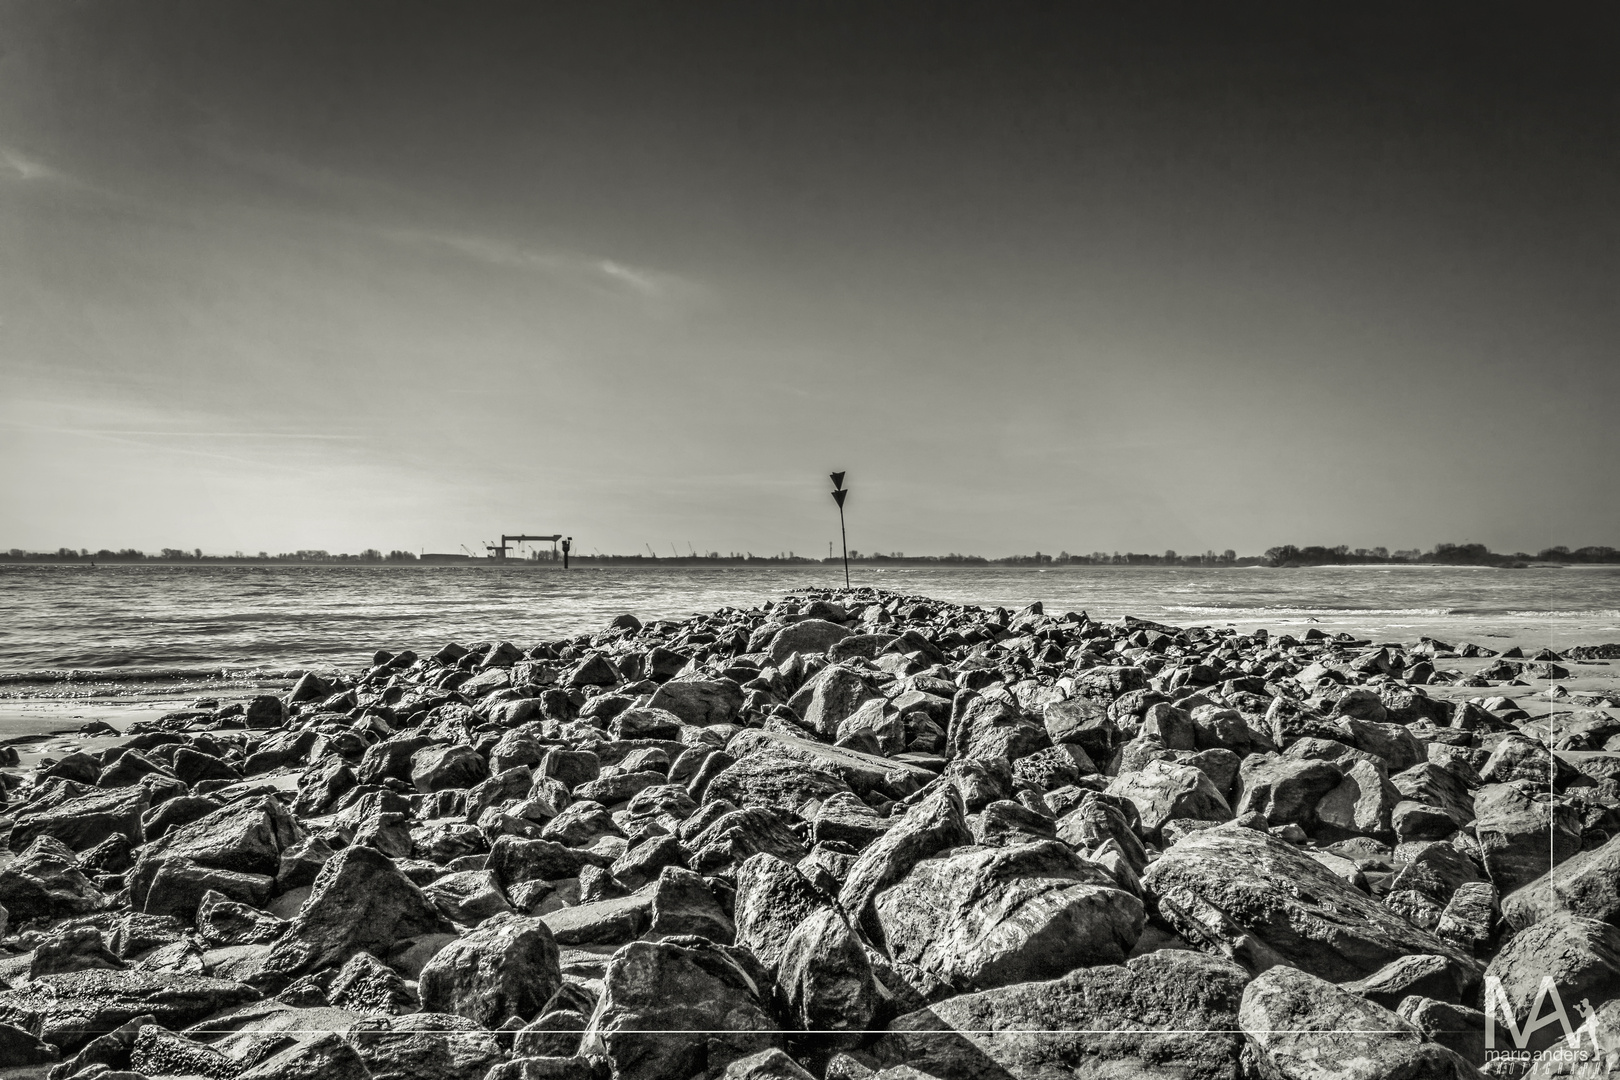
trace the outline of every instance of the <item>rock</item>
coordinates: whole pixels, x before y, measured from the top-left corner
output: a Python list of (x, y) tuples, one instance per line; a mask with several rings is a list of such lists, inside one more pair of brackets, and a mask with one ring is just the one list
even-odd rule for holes
[(11, 918), (20, 922), (44, 918), (60, 918), (92, 912), (107, 906), (110, 901), (82, 872), (74, 855), (60, 840), (48, 835), (40, 835), (16, 859), (0, 867), (0, 902)]
[(711, 873), (741, 862), (757, 852), (769, 852), (794, 862), (806, 854), (802, 844), (780, 813), (766, 808), (749, 808), (726, 813), (695, 836), (688, 845), (692, 851), (691, 868), (701, 873)]
[[(1567, 1009), (1584, 1000), (1594, 1009), (1620, 996), (1620, 927), (1570, 914), (1556, 912), (1510, 937), (1485, 970), (1487, 1010), (1502, 1004), (1521, 1027), (1529, 1020), (1533, 1006), (1541, 1002), (1544, 980), (1551, 979)], [(1529, 1042), (1530, 1049), (1543, 1049), (1563, 1033), (1556, 1024), (1536, 1030)], [(1579, 1021), (1571, 1015), (1572, 1026)]]
[(496, 1038), (462, 1016), (439, 1013), (417, 1013), (411, 1015), (369, 1019), (356, 1024), (345, 1038), (358, 1053), (373, 1080), (481, 1080), (505, 1059)]
[(831, 901), (793, 866), (769, 854), (758, 854), (739, 867), (735, 909), (738, 927), (737, 943), (750, 949), (778, 985), (793, 1021), (804, 1030), (827, 1032), (863, 1032), (872, 1025), (883, 998), (864, 946), (841, 912), (832, 907)]
[(45, 975), (87, 970), (122, 970), (128, 966), (107, 948), (101, 930), (93, 926), (81, 925), (67, 927), (47, 937), (36, 946), (28, 968), (28, 977), (33, 980)]
[(848, 784), (836, 774), (808, 766), (803, 759), (782, 747), (768, 746), (747, 755), (723, 769), (711, 779), (704, 792), (704, 802), (728, 800), (740, 806), (771, 806), (806, 819), (814, 818), (820, 808), (828, 799), (841, 795), (855, 797)]
[(882, 703), (883, 699), (871, 689), (863, 678), (847, 667), (834, 666), (826, 669), (795, 698), (795, 702), (804, 699), (800, 711), (805, 727), (829, 739), (836, 737), (841, 725), (869, 702)]
[(1239, 1016), (1243, 1031), (1257, 1049), (1263, 1075), (1285, 1080), (1386, 1080), (1458, 1080), (1472, 1070), (1451, 1051), (1425, 1038), (1421, 1030), (1386, 1008), (1300, 969), (1277, 965), (1255, 978), (1244, 990)]
[(1484, 866), (1492, 881), (1502, 893), (1508, 894), (1549, 871), (1549, 860), (1556, 866), (1581, 849), (1581, 833), (1579, 819), (1571, 806), (1547, 797), (1532, 798), (1513, 785), (1493, 784), (1479, 789), (1474, 799), (1476, 817), (1474, 828), (1484, 854)]
[(288, 925), (284, 920), (250, 906), (233, 901), (218, 891), (206, 891), (199, 904), (196, 919), (199, 939), (215, 948), (229, 946), (267, 943), (276, 939), (284, 932)]
[(887, 818), (879, 818), (870, 806), (851, 793), (834, 793), (824, 801), (816, 812), (813, 821), (812, 836), (815, 842), (837, 841), (847, 843), (859, 850), (886, 833), (891, 823)]
[(0, 1061), (12, 1067), (19, 1067), (52, 1064), (59, 1060), (60, 1054), (57, 1048), (14, 1024), (0, 1023)]
[(732, 944), (735, 932), (734, 925), (703, 878), (684, 867), (665, 866), (651, 887), (652, 900), (648, 937), (688, 935), (698, 935), (720, 944)]
[(271, 695), (258, 695), (248, 702), (244, 715), (244, 722), (249, 729), (258, 729), (279, 727), (288, 717), (287, 705), (281, 698)]
[(346, 961), (327, 987), (326, 998), (336, 1007), (367, 1014), (385, 1014), (413, 1012), (417, 1005), (417, 998), (400, 975), (371, 954), (360, 952)]
[(557, 943), (543, 920), (504, 912), (494, 916), (436, 954), (421, 971), (420, 993), (424, 1010), (458, 1014), (486, 1027), (493, 1027), (512, 1015), (527, 1022), (562, 984)]
[(241, 779), (241, 774), (215, 756), (187, 747), (181, 747), (174, 753), (173, 768), (175, 776), (188, 785), (195, 785), (205, 780), (217, 779), (235, 782)]
[(1117, 888), (1109, 874), (1055, 840), (1000, 848), (965, 847), (918, 861), (899, 882), (877, 894), (874, 908), (883, 941), (900, 974), (923, 996), (979, 990), (1035, 979), (1053, 978), (1077, 966), (1122, 962), (1142, 932), (1145, 909), (1136, 897)]
[(1187, 940), (1217, 950), (1256, 971), (1287, 963), (1332, 980), (1345, 981), (1369, 975), (1393, 960), (1410, 953), (1435, 953), (1466, 967), (1473, 963), (1466, 953), (1417, 928), (1345, 881), (1292, 845), (1253, 830), (1224, 827), (1200, 832), (1182, 839), (1148, 867), (1142, 882), (1160, 917)]
[(724, 1080), (815, 1080), (814, 1075), (808, 1072), (782, 1050), (772, 1048), (733, 1061), (728, 1065), (724, 1074)]
[(301, 1040), (237, 1074), (236, 1080), (371, 1080), (360, 1054), (336, 1032), (322, 1032), (306, 1040)]
[(1432, 955), (1411, 955), (1397, 959), (1365, 978), (1341, 984), (1343, 988), (1391, 1009), (1396, 1008), (1405, 997), (1416, 995), (1458, 1004), (1478, 987), (1478, 970), (1461, 970), (1455, 962), (1445, 957)]
[(576, 904), (549, 911), (540, 916), (552, 932), (555, 940), (560, 946), (619, 945), (634, 940), (646, 932), (652, 917), (652, 886), (647, 886), (631, 895)]
[(168, 832), (197, 820), (221, 808), (223, 803), (215, 798), (182, 795), (167, 799), (143, 816), (143, 830), (148, 841), (158, 839)]
[(1121, 774), (1108, 785), (1107, 794), (1130, 801), (1136, 808), (1144, 834), (1151, 839), (1157, 836), (1164, 823), (1173, 819), (1224, 821), (1232, 817), (1231, 809), (1205, 773), (1195, 767), (1154, 760), (1139, 771)]
[(231, 981), (165, 972), (130, 970), (89, 970), (45, 976), (30, 983), (26, 989), (0, 992), (0, 1023), (16, 1023), (22, 1018), (36, 1014), (42, 1022), (41, 1037), (66, 1052), (75, 1051), (97, 1036), (108, 1033), (136, 1017), (149, 1014), (170, 1030), (192, 1024), (222, 1009), (258, 999), (259, 994), (250, 987)]
[(1106, 707), (1088, 698), (1076, 697), (1049, 703), (1043, 709), (1044, 726), (1051, 741), (1056, 745), (1070, 744), (1080, 746), (1093, 761), (1108, 761), (1120, 740), (1120, 732), (1116, 724), (1108, 715)]
[(265, 965), (266, 979), (285, 981), (325, 967), (340, 965), (361, 950), (383, 955), (395, 941), (420, 935), (451, 931), (450, 923), (388, 857), (370, 848), (349, 847), (332, 856), (316, 877), (310, 897), (285, 933), (274, 945)]
[(18, 813), (8, 842), (12, 851), (23, 851), (39, 836), (50, 836), (60, 840), (73, 851), (85, 851), (105, 841), (110, 835), (121, 834), (134, 846), (144, 841), (141, 818), (150, 805), (151, 795), (143, 786), (55, 799), (37, 799)]
[(1004, 698), (962, 690), (954, 698), (950, 724), (947, 734), (947, 756), (960, 758), (1017, 760), (1050, 745), (1045, 728), (1026, 719), (1019, 708)]
[(1315, 815), (1318, 827), (1335, 837), (1354, 835), (1385, 837), (1394, 834), (1393, 811), (1402, 798), (1383, 769), (1367, 761), (1354, 761), (1344, 768), (1339, 783), (1320, 798), (1315, 807)]
[(423, 894), (451, 921), (474, 927), (494, 915), (513, 910), (496, 876), (491, 870), (471, 870), (444, 875), (422, 888)]
[(1245, 1043), (1236, 1025), (1247, 973), (1231, 962), (1183, 950), (1158, 950), (1120, 964), (1078, 968), (1055, 980), (1030, 982), (954, 997), (895, 1019), (872, 1049), (879, 1063), (891, 1066), (878, 1076), (898, 1076), (903, 1062), (916, 1067), (918, 1077), (1033, 1080), (1061, 1077), (1107, 1077), (1111, 1080), (1159, 1080), (1162, 1076), (1196, 1080), (1236, 1080)]
[(454, 788), (470, 788), (489, 776), (487, 761), (472, 748), (464, 745), (426, 747), (418, 750), (412, 755), (410, 777), (417, 790), (425, 793)]
[(146, 914), (192, 916), (206, 891), (212, 888), (235, 900), (261, 905), (267, 897), (269, 885), (280, 866), (281, 851), (303, 840), (303, 829), (276, 799), (267, 795), (234, 802), (145, 846), (129, 876), (131, 905)]
[(915, 804), (900, 821), (862, 852), (850, 870), (839, 895), (839, 904), (850, 920), (870, 935), (882, 933), (872, 905), (878, 894), (904, 878), (918, 861), (951, 849), (973, 843), (973, 838), (966, 824), (962, 800), (953, 787), (943, 787)]
[(133, 1072), (155, 1076), (183, 1075), (208, 1077), (217, 1080), (230, 1080), (237, 1072), (237, 1065), (217, 1050), (153, 1024), (140, 1028), (131, 1051), (129, 1066)]
[(852, 631), (838, 624), (820, 619), (805, 619), (782, 627), (771, 639), (768, 647), (769, 661), (779, 669), (793, 654), (812, 655), (824, 653), (834, 644), (852, 636)]
[(756, 729), (747, 729), (737, 733), (727, 742), (727, 751), (736, 761), (766, 750), (779, 751), (799, 761), (809, 768), (840, 777), (860, 798), (869, 798), (875, 795), (890, 799), (905, 798), (933, 780), (937, 774), (922, 767), (846, 748), (831, 746), (790, 735)]
[(1521, 930), (1555, 913), (1566, 912), (1620, 926), (1620, 836), (1596, 848), (1576, 853), (1547, 873), (1523, 885), (1502, 899), (1502, 915), (1514, 929)]
[(583, 1054), (604, 1054), (611, 1060), (615, 1080), (662, 1080), (722, 1069), (734, 1061), (765, 1049), (782, 1048), (785, 1033), (760, 991), (770, 983), (767, 974), (746, 950), (716, 945), (694, 937), (654, 943), (634, 941), (618, 951), (607, 964), (601, 997), (580, 1046)]
[(1339, 785), (1343, 774), (1339, 768), (1326, 761), (1293, 759), (1279, 755), (1256, 755), (1244, 758), (1239, 773), (1234, 811), (1238, 817), (1255, 810), (1261, 813), (1269, 825), (1299, 824), (1303, 827), (1313, 827), (1316, 822), (1316, 807), (1319, 800)]
[(743, 707), (744, 694), (736, 684), (728, 680), (678, 679), (663, 683), (648, 702), (648, 708), (665, 710), (679, 718), (682, 723), (699, 726), (735, 723)]

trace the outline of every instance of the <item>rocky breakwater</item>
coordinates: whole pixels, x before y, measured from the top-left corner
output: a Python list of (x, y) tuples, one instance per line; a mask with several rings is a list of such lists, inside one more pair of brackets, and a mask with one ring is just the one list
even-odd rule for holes
[[(1311, 632), (1302, 639), (1024, 609), (986, 611), (863, 589), (644, 625), (627, 614), (598, 632), (540, 644), (447, 644), (430, 655), (382, 652), (351, 678), (304, 677), (289, 694), (183, 713), (133, 730), (114, 748), (5, 774), (7, 854), (0, 863), (0, 1061), (55, 1078), (205, 1077), (250, 1080), (580, 1080), (1133, 1077), (1414, 1078), (1553, 1073), (1554, 1064), (1486, 1059), (1485, 987), (1523, 1023), (1548, 977), (1610, 1049), (1577, 1068), (1620, 1070), (1620, 718), (1602, 700), (1532, 718), (1504, 696), (1462, 700), (1445, 688), (1487, 679), (1445, 667), (1471, 652), (1431, 641), (1396, 648)], [(1486, 671), (1513, 680), (1564, 659), (1544, 656)], [(1563, 1033), (1542, 1027), (1531, 1050)]]

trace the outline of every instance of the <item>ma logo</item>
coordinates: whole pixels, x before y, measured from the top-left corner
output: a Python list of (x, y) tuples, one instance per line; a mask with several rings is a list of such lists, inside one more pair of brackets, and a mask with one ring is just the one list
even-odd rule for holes
[[(1512, 1038), (1514, 1049), (1525, 1050), (1534, 1032), (1556, 1023), (1561, 1026), (1569, 1050), (1579, 1050), (1583, 1035), (1589, 1040), (1593, 1051), (1601, 1054), (1605, 1049), (1600, 1041), (1595, 1011), (1587, 1000), (1582, 1000), (1575, 1008), (1585, 1021), (1578, 1027), (1573, 1027), (1556, 985), (1550, 976), (1544, 977), (1526, 1018), (1524, 1028), (1520, 1028), (1507, 995), (1498, 977), (1487, 976), (1485, 980), (1485, 1045), (1488, 1051), (1496, 1048), (1496, 1022), (1499, 1014)], [(1552, 1011), (1543, 1017), (1543, 1009), (1550, 999)]]

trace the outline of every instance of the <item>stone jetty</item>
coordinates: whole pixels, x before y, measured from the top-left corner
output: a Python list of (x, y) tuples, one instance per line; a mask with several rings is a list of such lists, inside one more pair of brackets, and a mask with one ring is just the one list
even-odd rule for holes
[[(1560, 692), (1574, 665), (1615, 656), (1613, 646), (1511, 657), (1475, 646), (1095, 620), (1080, 612), (986, 610), (859, 588), (794, 594), (762, 607), (644, 624), (631, 614), (565, 641), (448, 643), (432, 652), (378, 652), (363, 672), (303, 675), (286, 695), (208, 703), (133, 726), (104, 748), (1, 771), (6, 854), (0, 857), (0, 1063), (12, 1076), (240, 1080), (996, 1080), (1070, 1077), (1297, 1080), (1620, 1075), (1620, 710), (1603, 694)], [(1553, 986), (1579, 1050), (1554, 1021), (1516, 1040)]]

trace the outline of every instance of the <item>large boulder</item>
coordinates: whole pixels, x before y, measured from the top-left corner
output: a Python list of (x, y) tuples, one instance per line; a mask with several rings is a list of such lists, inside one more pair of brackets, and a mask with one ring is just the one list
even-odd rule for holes
[(1145, 914), (1139, 898), (1120, 889), (1104, 868), (1084, 860), (1058, 840), (1001, 847), (964, 847), (918, 861), (902, 879), (877, 895), (874, 911), (888, 952), (897, 970), (918, 993), (930, 997), (1056, 977), (1075, 967), (1122, 962), (1142, 932)]
[(1428, 1039), (1419, 1028), (1385, 1007), (1298, 968), (1277, 965), (1255, 978), (1244, 991), (1239, 1016), (1241, 1027), (1258, 1052), (1261, 1075), (1276, 1080), (1462, 1080), (1474, 1072), (1456, 1053)]
[(1136, 807), (1143, 833), (1151, 839), (1157, 836), (1165, 822), (1178, 818), (1220, 822), (1233, 817), (1229, 805), (1206, 773), (1193, 766), (1155, 759), (1138, 771), (1121, 774), (1108, 785), (1107, 794), (1128, 800)]
[(1576, 854), (1548, 873), (1522, 886), (1504, 898), (1501, 904), (1503, 917), (1517, 930), (1522, 930), (1543, 918), (1558, 912), (1566, 912), (1620, 926), (1620, 837), (1616, 837), (1599, 847)]
[(548, 926), (542, 920), (504, 912), (487, 919), (476, 928), (439, 951), (421, 970), (419, 992), (424, 1011), (457, 1014), (491, 1029), (512, 1016), (527, 1022), (562, 984), (558, 947)]
[(893, 1068), (909, 1065), (919, 1070), (915, 1075), (950, 1080), (1040, 1080), (1061, 1077), (1106, 1077), (1112, 1080), (1239, 1080), (1244, 1039), (1237, 1030), (1237, 1016), (1248, 974), (1230, 961), (1183, 950), (1157, 950), (1116, 965), (1078, 968), (1055, 980), (1029, 982), (954, 997), (895, 1019), (873, 1047), (874, 1057)]
[(771, 663), (779, 667), (794, 654), (809, 655), (824, 653), (834, 644), (851, 636), (852, 631), (836, 623), (820, 619), (804, 619), (790, 624), (777, 631), (770, 641), (768, 651)]
[(190, 917), (209, 888), (235, 900), (258, 904), (266, 900), (268, 889), (280, 867), (281, 853), (304, 839), (304, 830), (275, 797), (265, 795), (235, 802), (168, 833), (144, 847), (129, 876), (130, 902), (134, 909), (148, 914)]
[(747, 950), (713, 944), (689, 936), (661, 942), (632, 942), (615, 953), (605, 968), (600, 998), (580, 1044), (581, 1054), (602, 1054), (610, 1059), (615, 1080), (658, 1080), (702, 1074), (716, 1075), (731, 1062), (760, 1051), (785, 1045), (782, 1024), (769, 1005), (769, 977)]
[(836, 737), (841, 725), (869, 702), (883, 700), (860, 675), (847, 667), (835, 665), (824, 670), (793, 699), (807, 728), (829, 739)]
[(462, 745), (424, 747), (413, 754), (411, 760), (411, 781), (419, 792), (427, 793), (454, 788), (471, 788), (489, 776), (488, 762), (470, 746)]
[(287, 931), (276, 941), (264, 963), (264, 978), (270, 985), (327, 967), (340, 965), (361, 950), (385, 957), (394, 942), (424, 934), (454, 932), (451, 925), (430, 900), (386, 856), (371, 848), (350, 846), (329, 859), (316, 877), (309, 897)]
[(882, 934), (872, 904), (879, 894), (905, 877), (917, 862), (953, 848), (973, 844), (973, 837), (966, 823), (962, 799), (954, 787), (942, 785), (910, 808), (902, 819), (863, 851), (848, 871), (839, 895), (839, 904), (851, 920), (870, 935)]
[(1268, 825), (1296, 824), (1309, 828), (1315, 825), (1317, 803), (1340, 783), (1343, 774), (1336, 765), (1324, 760), (1306, 760), (1278, 755), (1255, 755), (1243, 759), (1238, 776), (1234, 812), (1238, 817), (1254, 811), (1263, 815)]
[(736, 943), (751, 950), (775, 981), (796, 1026), (817, 1032), (864, 1031), (871, 1026), (882, 999), (865, 947), (844, 916), (821, 891), (794, 866), (777, 857), (761, 853), (744, 862), (738, 871), (734, 911), (737, 926)]
[(859, 796), (865, 798), (874, 794), (891, 799), (905, 798), (934, 779), (935, 774), (920, 766), (844, 747), (832, 746), (795, 736), (749, 728), (736, 733), (727, 743), (726, 752), (739, 761), (752, 754), (769, 750), (780, 752), (802, 763), (805, 767), (839, 777)]
[(964, 689), (954, 698), (947, 738), (947, 757), (1017, 760), (1050, 745), (1050, 739), (1044, 727), (1028, 719), (1018, 705), (1003, 695), (980, 694)]
[(705, 789), (703, 799), (708, 802), (726, 799), (740, 806), (771, 806), (809, 820), (814, 818), (822, 803), (840, 793), (854, 795), (849, 785), (835, 773), (807, 765), (802, 757), (781, 746), (767, 746), (741, 758), (714, 775)]
[[(1505, 1008), (1521, 1028), (1531, 1020), (1533, 1007), (1542, 1001), (1545, 983), (1549, 978), (1567, 1009), (1573, 1010), (1579, 1001), (1594, 1009), (1620, 996), (1620, 927), (1567, 913), (1555, 913), (1512, 935), (1486, 968), (1486, 1008)], [(1556, 1023), (1531, 1033), (1529, 1048), (1542, 1050), (1564, 1033)], [(1581, 1023), (1576, 1016), (1570, 1015), (1572, 1027)]]
[(139, 1016), (150, 1014), (157, 1022), (172, 1030), (190, 1025), (220, 1010), (258, 999), (259, 992), (241, 983), (168, 971), (116, 970), (97, 969), (43, 976), (30, 982), (26, 989), (0, 992), (0, 1022), (32, 1029), (32, 1018), (38, 1017), (41, 1037), (69, 1053)]
[(669, 681), (660, 686), (648, 703), (648, 708), (666, 710), (685, 724), (703, 726), (736, 722), (743, 706), (744, 696), (739, 686), (728, 679), (717, 680), (683, 679)]
[[(151, 793), (143, 786), (94, 792), (68, 783), (55, 795), (37, 799), (18, 813), (8, 841), (11, 851), (23, 851), (40, 835), (57, 838), (73, 851), (80, 852), (94, 847), (114, 834), (123, 835), (133, 846), (144, 841), (142, 817), (151, 806)], [(72, 795), (73, 788), (85, 793)]]
[(1413, 925), (1293, 845), (1255, 830), (1229, 826), (1209, 829), (1180, 840), (1149, 866), (1141, 881), (1160, 917), (1187, 940), (1202, 943), (1257, 971), (1279, 964), (1293, 965), (1335, 981), (1348, 981), (1372, 974), (1396, 958), (1413, 952), (1445, 955), (1463, 969), (1478, 969), (1474, 961), (1462, 950)]
[(1504, 896), (1538, 878), (1582, 849), (1580, 819), (1575, 807), (1548, 795), (1533, 796), (1512, 784), (1494, 784), (1483, 787), (1474, 796), (1475, 819), (1474, 828), (1484, 855), (1484, 868)]
[(368, 1018), (351, 1027), (345, 1039), (358, 1053), (373, 1080), (481, 1080), (506, 1058), (494, 1036), (479, 1025), (459, 1015), (425, 1012), (402, 1016)]
[(60, 918), (92, 912), (107, 906), (109, 900), (81, 870), (74, 855), (60, 840), (48, 835), (40, 835), (19, 857), (0, 867), (0, 906), (17, 922), (46, 918)]

